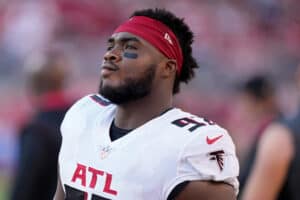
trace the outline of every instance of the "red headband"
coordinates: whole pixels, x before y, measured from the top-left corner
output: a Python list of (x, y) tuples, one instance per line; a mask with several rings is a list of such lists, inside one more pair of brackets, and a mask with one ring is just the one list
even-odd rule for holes
[(124, 23), (119, 26), (114, 32), (115, 33), (124, 32), (128, 32), (138, 36), (144, 39), (155, 47), (168, 58), (177, 60), (178, 70), (178, 74), (180, 74), (183, 62), (183, 58), (181, 48), (179, 43), (174, 33), (165, 25), (159, 21), (148, 17), (142, 16), (134, 16)]

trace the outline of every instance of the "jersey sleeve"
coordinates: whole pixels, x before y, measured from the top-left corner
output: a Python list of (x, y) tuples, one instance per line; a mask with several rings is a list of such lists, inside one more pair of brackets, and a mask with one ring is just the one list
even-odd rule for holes
[(167, 193), (169, 194), (179, 183), (186, 181), (194, 181), (198, 180), (209, 181), (223, 182), (232, 185), (237, 196), (239, 184), (237, 179), (239, 172), (239, 165), (237, 157), (235, 151), (235, 147), (233, 142), (226, 130), (215, 125), (202, 129), (192, 134), (194, 134), (183, 147), (178, 159), (177, 172), (177, 176), (170, 185), (169, 189)]

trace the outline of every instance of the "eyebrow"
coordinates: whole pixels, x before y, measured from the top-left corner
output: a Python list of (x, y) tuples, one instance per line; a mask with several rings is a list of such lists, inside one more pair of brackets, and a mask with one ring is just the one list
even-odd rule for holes
[[(141, 43), (140, 42), (140, 40), (135, 37), (124, 37), (118, 40), (122, 43), (125, 43), (129, 41), (133, 41)], [(110, 38), (106, 41), (109, 43), (112, 43), (116, 41), (114, 38)]]

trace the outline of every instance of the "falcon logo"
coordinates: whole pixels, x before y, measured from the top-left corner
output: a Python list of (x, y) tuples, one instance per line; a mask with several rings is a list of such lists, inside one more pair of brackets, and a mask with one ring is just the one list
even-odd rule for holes
[(173, 45), (173, 43), (169, 34), (167, 33), (165, 33), (164, 38), (165, 39), (172, 45)]
[(101, 159), (104, 159), (111, 153), (112, 149), (110, 146), (104, 146), (106, 147), (102, 147), (100, 154)]
[(222, 150), (218, 150), (220, 151), (217, 151), (209, 153), (210, 159), (211, 160), (216, 160), (218, 165), (220, 169), (220, 171), (222, 171), (224, 166), (224, 162), (223, 159), (224, 155), (224, 151)]

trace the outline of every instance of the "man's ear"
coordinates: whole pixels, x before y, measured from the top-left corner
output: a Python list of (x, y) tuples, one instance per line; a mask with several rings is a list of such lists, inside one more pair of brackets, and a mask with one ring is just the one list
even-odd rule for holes
[(176, 60), (172, 59), (166, 59), (164, 62), (164, 64), (162, 68), (162, 77), (166, 78), (171, 76), (175, 76), (173, 75), (176, 74), (177, 70), (177, 64)]

